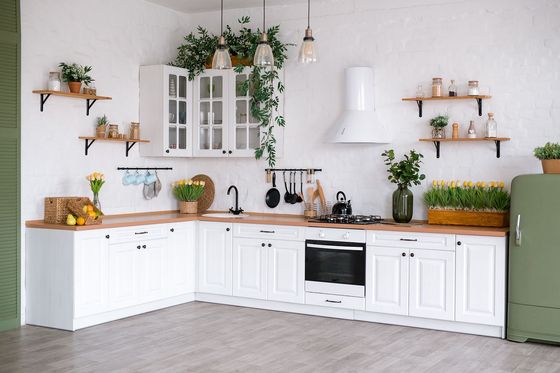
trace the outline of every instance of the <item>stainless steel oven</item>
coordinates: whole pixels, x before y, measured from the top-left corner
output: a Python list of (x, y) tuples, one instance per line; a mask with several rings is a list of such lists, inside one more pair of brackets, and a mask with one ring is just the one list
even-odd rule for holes
[(307, 292), (333, 294), (345, 296), (364, 297), (365, 291), (366, 243), (356, 242), (344, 242), (312, 240), (307, 240), (305, 252), (305, 288)]

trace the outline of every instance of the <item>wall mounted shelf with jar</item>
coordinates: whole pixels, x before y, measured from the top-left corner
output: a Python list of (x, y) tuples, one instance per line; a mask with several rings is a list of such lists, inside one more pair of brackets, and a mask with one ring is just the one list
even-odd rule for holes
[(90, 146), (96, 141), (102, 141), (126, 143), (125, 150), (126, 157), (128, 157), (129, 152), (136, 143), (150, 143), (149, 140), (121, 138), (116, 138), (85, 136), (80, 136), (79, 139), (85, 141), (85, 154), (87, 157)]
[(497, 137), (495, 138), (456, 138), (458, 139), (448, 138), (439, 139), (427, 138), (419, 139), (420, 142), (433, 142), (436, 149), (436, 158), (440, 158), (440, 148), (441, 142), (487, 142), (491, 141), (495, 142), (496, 148), (496, 157), (500, 159), (500, 146), (502, 141), (510, 141), (510, 138), (502, 137)]
[(482, 117), (482, 100), (490, 99), (493, 96), (483, 95), (470, 95), (468, 96), (453, 96), (431, 97), (420, 97), (402, 98), (402, 101), (414, 101), (417, 103), (419, 111), (419, 117), (422, 117), (422, 113), (423, 101), (430, 101), (453, 100), (461, 100), (472, 99), (476, 100), (478, 107), (478, 115)]
[(113, 97), (92, 95), (79, 93), (73, 93), (60, 91), (44, 90), (33, 90), (32, 93), (41, 95), (40, 106), (40, 111), (43, 112), (44, 110), (44, 105), (51, 95), (64, 97), (81, 99), (86, 100), (86, 115), (89, 116), (90, 110), (97, 100), (112, 100)]

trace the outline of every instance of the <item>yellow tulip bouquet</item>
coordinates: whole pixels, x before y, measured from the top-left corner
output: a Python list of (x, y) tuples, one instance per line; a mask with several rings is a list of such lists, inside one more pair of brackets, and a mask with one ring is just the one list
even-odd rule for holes
[(172, 185), (174, 195), (178, 201), (189, 202), (194, 202), (198, 200), (202, 195), (204, 191), (205, 183), (204, 181), (194, 181), (190, 179), (188, 180), (183, 179), (175, 182)]
[(86, 176), (86, 178), (89, 182), (90, 183), (90, 187), (93, 193), (93, 205), (99, 210), (101, 210), (101, 204), (99, 200), (99, 193), (101, 188), (105, 182), (105, 179), (104, 174), (98, 172), (94, 172), (91, 174)]
[(504, 188), (504, 182), (478, 182), (466, 181), (462, 182), (456, 181), (440, 181), (434, 180), (431, 188), (424, 194), (424, 201), (429, 209), (448, 210), (482, 211), (493, 212), (504, 212), (509, 210), (510, 204), (510, 195)]

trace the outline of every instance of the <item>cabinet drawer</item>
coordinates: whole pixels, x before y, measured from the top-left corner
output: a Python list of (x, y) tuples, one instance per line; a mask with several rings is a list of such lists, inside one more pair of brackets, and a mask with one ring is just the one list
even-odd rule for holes
[(168, 234), (167, 225), (161, 224), (156, 225), (141, 226), (113, 229), (109, 230), (108, 233), (110, 235), (109, 242), (110, 244), (139, 241), (158, 239), (166, 238)]
[(351, 297), (345, 296), (316, 293), (306, 292), (305, 297), (305, 303), (307, 304), (321, 306), (340, 308), (349, 309), (361, 310), (365, 310), (365, 298)]
[(320, 228), (307, 228), (305, 231), (305, 238), (312, 240), (337, 241), (348, 242), (353, 242), (364, 243), (366, 240), (366, 232), (363, 230), (341, 229)]
[(367, 244), (370, 245), (390, 247), (409, 248), (416, 248), (440, 250), (455, 251), (455, 235), (436, 234), (426, 233), (397, 232), (379, 231), (369, 231), (367, 235)]
[(291, 240), (298, 241), (303, 241), (304, 233), (304, 227), (285, 226), (271, 225), (249, 224), (237, 223), (233, 225), (234, 233), (234, 237), (256, 238), (269, 239)]

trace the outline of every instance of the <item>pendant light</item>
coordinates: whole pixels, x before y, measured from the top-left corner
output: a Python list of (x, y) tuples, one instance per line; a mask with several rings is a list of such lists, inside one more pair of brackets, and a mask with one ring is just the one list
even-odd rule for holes
[(274, 58), (273, 54), (272, 49), (268, 42), (268, 37), (266, 32), (265, 15), (265, 4), (266, 0), (263, 0), (263, 27), (260, 38), (254, 57), (253, 63), (255, 66), (266, 67), (274, 67)]
[(218, 41), (218, 45), (216, 50), (213, 56), (212, 65), (212, 69), (232, 69), (232, 63), (228, 48), (226, 46), (225, 38), (223, 35), (223, 0), (221, 0), (221, 33)]
[(317, 62), (317, 58), (316, 51), (314, 43), (314, 39), (312, 35), (312, 30), (310, 27), (310, 0), (308, 0), (308, 23), (303, 40), (299, 54), (299, 62), (305, 64)]

